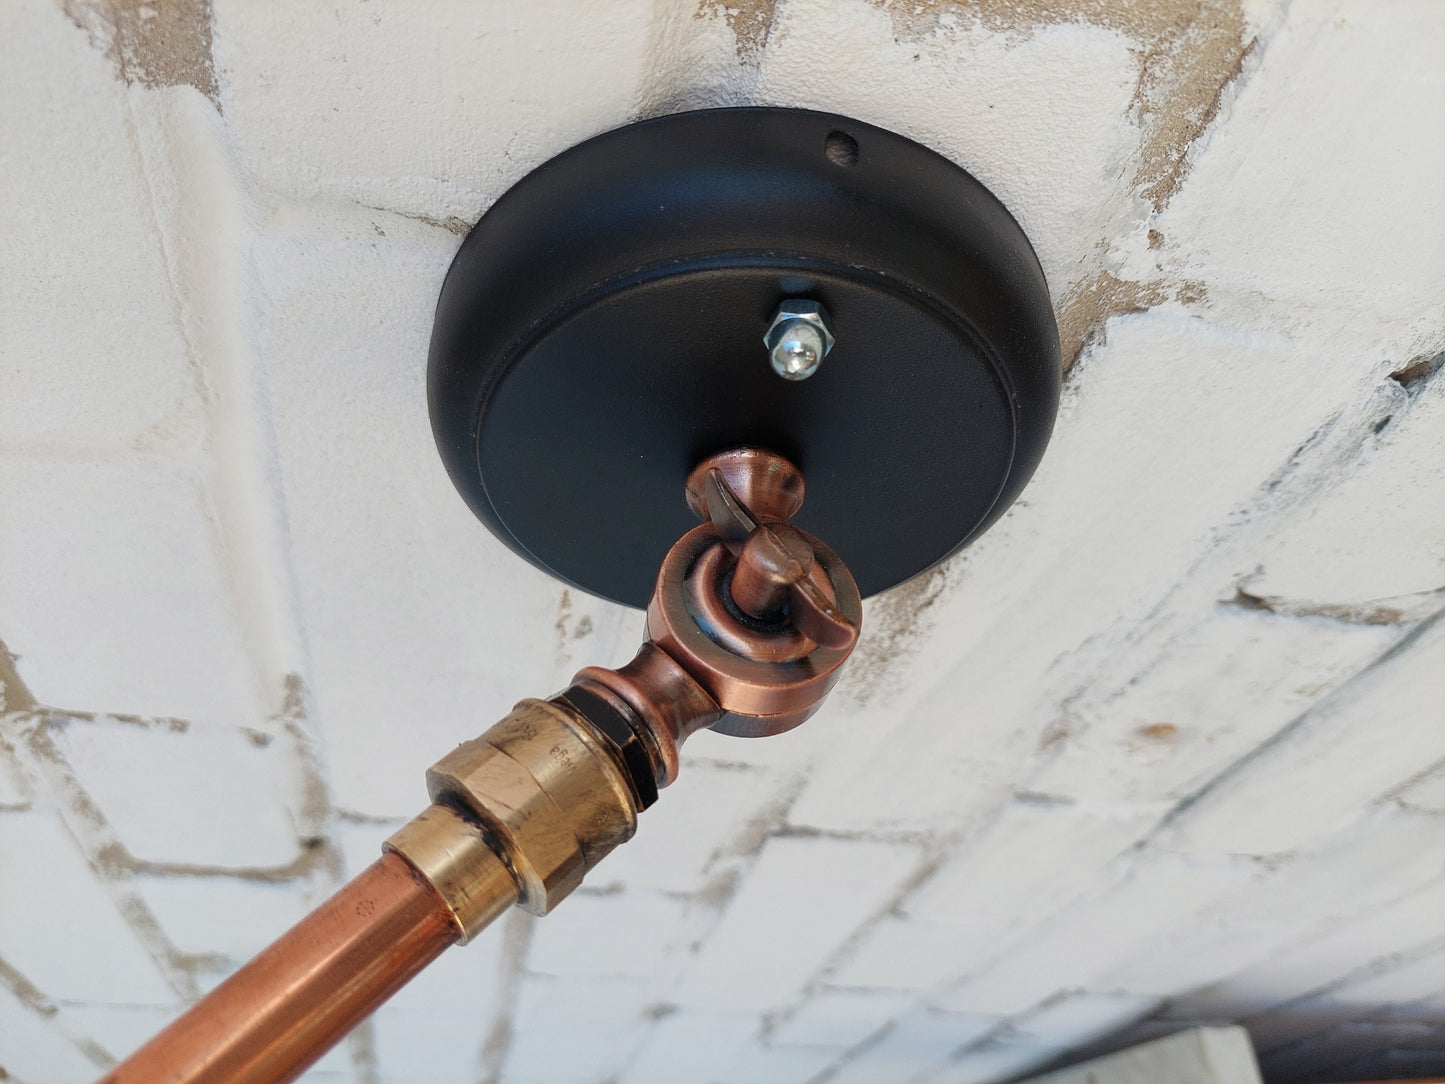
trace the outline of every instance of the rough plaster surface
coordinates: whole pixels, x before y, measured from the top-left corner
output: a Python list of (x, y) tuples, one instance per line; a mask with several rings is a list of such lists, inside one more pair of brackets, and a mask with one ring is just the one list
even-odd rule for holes
[(898, 129), (946, 153), (991, 185), (1029, 231), (1049, 276), (1070, 371), (1055, 442), (1025, 498), (979, 543), (943, 568), (872, 602), (858, 661), (816, 722), (770, 742), (697, 737), (679, 782), (565, 909), (539, 923), (518, 912), (423, 976), (307, 1075), (313, 1081), (998, 1082), (1199, 1024), (1244, 1023), (1272, 1083), (1445, 1073), (1445, 263), (1444, 7), (1430, 0), (1069, 0), (523, 3), (15, 0), (0, 9), (0, 256), (0, 1068), (27, 1084), (84, 1080), (116, 1061), (371, 858), (391, 826), (420, 808), (424, 767), (524, 696), (556, 690), (580, 664), (622, 662), (639, 636), (640, 616), (561, 589), (494, 542), (451, 491), (431, 446), (421, 384), (432, 305), (460, 233), (510, 184), (548, 156), (606, 127), (679, 108), (748, 103), (818, 106)]

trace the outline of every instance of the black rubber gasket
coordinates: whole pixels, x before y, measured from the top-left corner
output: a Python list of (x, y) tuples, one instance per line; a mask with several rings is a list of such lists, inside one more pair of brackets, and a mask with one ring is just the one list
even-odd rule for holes
[(649, 808), (658, 799), (658, 788), (651, 760), (643, 746), (641, 738), (633, 731), (627, 720), (600, 697), (575, 684), (555, 699), (564, 702), (591, 723), (594, 727), (615, 750), (630, 779), (640, 811)]

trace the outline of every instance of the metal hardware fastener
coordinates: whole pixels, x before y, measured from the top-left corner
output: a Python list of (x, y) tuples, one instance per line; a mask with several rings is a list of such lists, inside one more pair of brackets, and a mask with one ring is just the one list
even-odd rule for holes
[(781, 303), (764, 337), (773, 369), (780, 376), (788, 380), (801, 381), (814, 375), (835, 341), (828, 314), (821, 304), (811, 300), (789, 299)]

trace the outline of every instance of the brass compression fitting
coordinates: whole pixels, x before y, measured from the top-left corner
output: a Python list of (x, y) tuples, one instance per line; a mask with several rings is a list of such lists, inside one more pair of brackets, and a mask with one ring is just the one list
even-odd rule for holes
[(849, 570), (828, 547), (788, 522), (803, 504), (803, 475), (783, 457), (758, 448), (739, 448), (708, 458), (688, 476), (685, 496), (704, 522), (677, 541), (664, 559), (647, 613), (648, 638), (632, 662), (618, 669), (585, 668), (565, 692), (549, 700), (526, 699), (482, 736), (457, 746), (426, 773), (431, 805), (386, 841), (381, 859), (104, 1078), (108, 1082), (291, 1081), (450, 944), (467, 942), (514, 902), (533, 914), (545, 915), (573, 890), (604, 856), (634, 835), (639, 815), (678, 774), (680, 745), (705, 726), (744, 737), (775, 734), (796, 726), (818, 709), (856, 643), (861, 621), (861, 598)]

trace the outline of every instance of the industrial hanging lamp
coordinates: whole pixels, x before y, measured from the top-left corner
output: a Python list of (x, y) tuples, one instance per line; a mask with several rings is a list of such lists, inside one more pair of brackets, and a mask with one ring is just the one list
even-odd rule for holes
[(728, 109), (666, 116), (605, 133), (546, 162), (499, 199), (464, 240), (441, 291), (431, 346), (427, 395), (438, 448), (456, 487), (482, 521), (519, 555), (569, 585), (646, 611), (646, 643), (622, 669), (584, 668), (560, 696), (523, 702), (485, 734), (448, 754), (426, 774), (432, 805), (385, 842), (382, 858), (104, 1078), (108, 1082), (290, 1081), (451, 944), (467, 942), (511, 904), (545, 915), (636, 828), (636, 819), (678, 775), (680, 745), (702, 727), (746, 737), (780, 734), (809, 718), (835, 683), (861, 632), (861, 597), (891, 588), (946, 559), (999, 518), (1040, 462), (1056, 413), (1061, 374), (1057, 332), (1043, 274), (1024, 233), (992, 193), (954, 164), (902, 136), (840, 116), (790, 109)]

